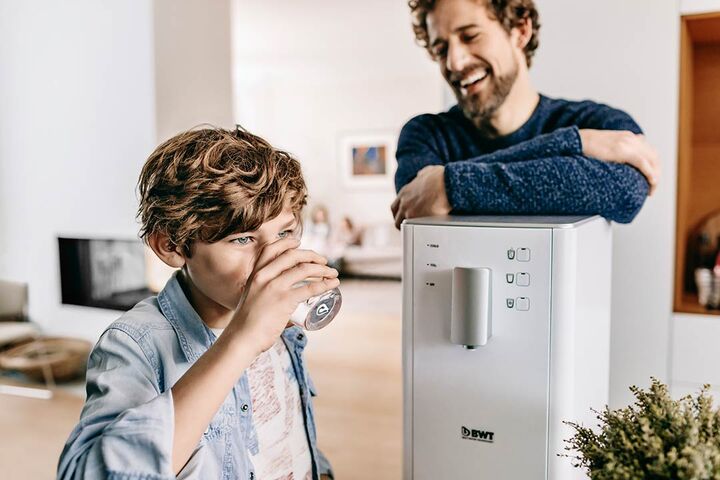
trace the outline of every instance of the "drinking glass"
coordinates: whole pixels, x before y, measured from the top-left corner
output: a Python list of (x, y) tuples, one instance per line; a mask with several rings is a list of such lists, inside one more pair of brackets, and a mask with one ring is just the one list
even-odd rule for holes
[[(340, 291), (337, 287), (318, 295), (310, 298), (304, 302), (300, 303), (291, 316), (290, 321), (294, 324), (308, 331), (318, 330), (328, 325), (334, 318), (337, 314), (342, 304), (342, 296)], [(319, 278), (309, 278), (297, 283), (293, 286), (298, 287), (306, 285), (310, 282), (323, 280)], [(293, 231), (292, 236), (300, 239), (302, 235), (302, 228), (298, 227)]]
[[(318, 330), (328, 325), (337, 314), (342, 304), (342, 296), (340, 291), (337, 287), (324, 293), (310, 298), (304, 302), (300, 303), (291, 316), (290, 321), (294, 324), (308, 331)], [(303, 286), (312, 281), (319, 281), (314, 279), (309, 279), (295, 284), (296, 287)]]

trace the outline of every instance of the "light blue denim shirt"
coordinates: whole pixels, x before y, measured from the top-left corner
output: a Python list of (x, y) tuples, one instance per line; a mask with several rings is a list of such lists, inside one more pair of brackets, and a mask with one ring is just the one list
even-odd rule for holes
[[(174, 424), (174, 413), (171, 387), (216, 340), (214, 333), (203, 322), (189, 303), (175, 275), (170, 280), (159, 295), (142, 301), (109, 326), (100, 338), (89, 357), (87, 375), (87, 398), (78, 424), (71, 433), (60, 458), (57, 479), (80, 479), (154, 480), (176, 478), (172, 469), (172, 451)], [(264, 480), (256, 478), (249, 455), (258, 453), (258, 440), (252, 419), (253, 409), (247, 375), (243, 374), (214, 417), (192, 456), (178, 478)], [(293, 327), (285, 330), (282, 337), (291, 356), (293, 373), (298, 382), (313, 466), (313, 478), (318, 479), (320, 474), (332, 475), (329, 463), (318, 449), (311, 397), (315, 395), (315, 389), (304, 365), (302, 353), (307, 341), (302, 329)]]

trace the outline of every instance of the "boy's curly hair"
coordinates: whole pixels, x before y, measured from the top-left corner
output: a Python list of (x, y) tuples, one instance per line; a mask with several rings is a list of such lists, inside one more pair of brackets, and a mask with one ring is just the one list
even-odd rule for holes
[(274, 148), (267, 141), (240, 128), (234, 131), (212, 127), (195, 129), (174, 136), (156, 148), (144, 165), (138, 183), (140, 203), (137, 215), (141, 222), (140, 237), (147, 242), (149, 236), (158, 233), (166, 234), (173, 245), (190, 257), (193, 241), (213, 243), (234, 233), (253, 231), (282, 212), (287, 203), (299, 221), (301, 210), (306, 203), (307, 191), (299, 162), (286, 152)]
[[(532, 35), (524, 49), (527, 66), (530, 66), (535, 52), (539, 45), (539, 15), (533, 0), (474, 0), (484, 3), (490, 17), (498, 21), (503, 27), (505, 31), (509, 34), (512, 28), (518, 26), (521, 20), (527, 18), (531, 20), (533, 30)], [(427, 25), (427, 16), (435, 7), (437, 0), (409, 0), (408, 4), (411, 10), (413, 28), (417, 43), (428, 51), (431, 55)]]

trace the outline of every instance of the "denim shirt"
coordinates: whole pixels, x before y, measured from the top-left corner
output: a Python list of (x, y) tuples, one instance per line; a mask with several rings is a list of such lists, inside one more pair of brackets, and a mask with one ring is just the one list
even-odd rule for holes
[[(174, 423), (174, 411), (171, 387), (214, 342), (216, 337), (200, 318), (188, 301), (175, 275), (170, 279), (160, 295), (142, 301), (110, 325), (100, 338), (89, 357), (87, 375), (87, 398), (78, 424), (71, 433), (59, 460), (57, 479), (78, 479), (154, 480), (175, 478), (172, 467), (172, 454)], [(249, 455), (258, 453), (258, 440), (252, 417), (253, 408), (247, 376), (244, 372), (222, 404), (178, 478), (228, 479), (257, 480)], [(330, 465), (318, 449), (311, 396), (315, 396), (315, 389), (305, 369), (302, 354), (307, 340), (301, 328), (293, 327), (285, 330), (282, 336), (291, 358), (293, 371), (298, 383), (313, 466), (313, 479), (318, 479), (321, 474), (332, 476)]]

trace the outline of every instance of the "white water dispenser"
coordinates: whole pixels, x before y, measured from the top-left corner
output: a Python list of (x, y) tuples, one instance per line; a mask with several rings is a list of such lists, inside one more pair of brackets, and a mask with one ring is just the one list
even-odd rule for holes
[(444, 479), (559, 480), (586, 478), (564, 454), (565, 441), (573, 432), (563, 421), (580, 422), (590, 426), (596, 423), (590, 408), (602, 409), (608, 402), (610, 322), (611, 235), (610, 223), (599, 217), (457, 217), (406, 219), (402, 228), (404, 248), (403, 299), (404, 480)]

